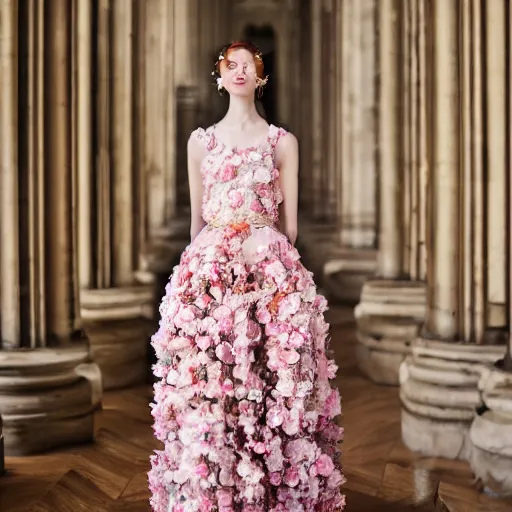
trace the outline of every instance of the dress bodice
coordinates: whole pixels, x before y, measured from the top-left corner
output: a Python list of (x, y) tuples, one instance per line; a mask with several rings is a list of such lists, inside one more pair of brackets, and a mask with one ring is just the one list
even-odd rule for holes
[(255, 226), (269, 226), (277, 223), (279, 215), (279, 205), (283, 199), (279, 184), (279, 172), (275, 165), (274, 151), (280, 137), (288, 132), (271, 124), (265, 140), (258, 145), (242, 149), (230, 148), (216, 138), (213, 128), (204, 129), (199, 128), (192, 134), (204, 143), (207, 153), (202, 161), (201, 170), (203, 185), (203, 195), (202, 212), (203, 218), (208, 225), (218, 227), (243, 222)]

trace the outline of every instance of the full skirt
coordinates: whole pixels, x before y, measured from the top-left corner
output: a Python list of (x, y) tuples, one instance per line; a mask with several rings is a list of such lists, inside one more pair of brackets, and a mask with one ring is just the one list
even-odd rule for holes
[(152, 406), (155, 435), (165, 446), (152, 456), (149, 480), (152, 507), (155, 512), (215, 511), (222, 512), (332, 512), (344, 509), (344, 500), (340, 488), (344, 481), (340, 463), (339, 445), (344, 433), (335, 420), (341, 414), (340, 393), (328, 381), (336, 376), (337, 366), (327, 355), (328, 327), (323, 315), (327, 307), (325, 299), (318, 294), (311, 273), (302, 265), (298, 252), (281, 233), (272, 227), (255, 228), (243, 223), (220, 229), (207, 226), (186, 249), (173, 273), (160, 306), (160, 328), (151, 340), (158, 358), (153, 372), (161, 379), (155, 384), (155, 402)]

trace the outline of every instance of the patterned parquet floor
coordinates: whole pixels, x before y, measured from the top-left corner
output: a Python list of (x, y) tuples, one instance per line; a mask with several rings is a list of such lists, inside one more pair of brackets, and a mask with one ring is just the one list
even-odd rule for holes
[[(400, 512), (405, 511), (498, 512), (512, 511), (512, 502), (498, 501), (479, 493), (473, 485), (471, 472), (465, 463), (423, 458), (408, 451), (401, 442), (399, 403), (396, 389), (375, 386), (363, 378), (356, 368), (354, 354), (355, 334), (350, 310), (335, 309), (331, 312), (329, 320), (333, 323), (332, 336), (340, 371), (339, 384), (344, 397), (344, 420), (345, 429), (344, 462), (346, 477), (347, 512)], [(97, 415), (97, 443), (27, 458), (7, 458), (6, 463), (8, 473), (0, 479), (0, 512), (149, 512), (146, 475), (148, 468), (148, 456), (157, 445), (152, 436), (149, 406), (152, 391), (148, 385), (139, 388), (106, 393), (103, 411)]]

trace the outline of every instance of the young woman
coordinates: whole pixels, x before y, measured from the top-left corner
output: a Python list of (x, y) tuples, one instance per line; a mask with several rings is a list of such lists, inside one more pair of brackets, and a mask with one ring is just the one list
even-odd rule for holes
[(218, 87), (228, 92), (231, 101), (226, 116), (212, 128), (194, 130), (187, 145), (191, 203), (191, 241), (174, 271), (160, 307), (160, 328), (152, 340), (158, 359), (153, 372), (162, 379), (155, 386), (155, 435), (165, 446), (153, 456), (149, 479), (154, 512), (298, 512), (343, 510), (345, 500), (339, 489), (343, 483), (338, 446), (343, 434), (335, 419), (341, 412), (339, 392), (328, 384), (338, 368), (326, 355), (328, 327), (322, 315), (327, 308), (325, 299), (318, 295), (310, 272), (305, 269), (294, 246), (297, 234), (298, 146), (295, 136), (264, 121), (256, 112), (255, 97), (266, 83), (261, 52), (251, 43), (236, 42), (222, 50), (215, 71)]

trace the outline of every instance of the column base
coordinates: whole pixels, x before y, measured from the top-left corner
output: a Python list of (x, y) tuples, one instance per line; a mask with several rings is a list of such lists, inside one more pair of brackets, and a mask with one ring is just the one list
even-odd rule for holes
[(472, 446), (470, 462), (473, 471), (488, 492), (495, 495), (506, 497), (512, 496), (512, 374), (502, 371), (496, 367), (492, 367), (482, 373), (479, 385), (485, 406), (478, 411), (474, 419), (469, 432), (469, 436)]
[(154, 322), (143, 318), (112, 320), (97, 322), (87, 322), (84, 326), (90, 341), (91, 351), (93, 357), (101, 371), (104, 390), (119, 389), (140, 384), (147, 382), (148, 376), (148, 353), (150, 338), (155, 329)]
[(101, 374), (97, 365), (91, 362), (88, 348), (86, 344), (69, 348), (24, 350), (0, 352), (0, 414), (3, 420), (3, 432), (6, 456), (21, 456), (39, 453), (60, 447), (91, 441), (94, 437), (94, 413), (101, 405), (102, 393)]
[(358, 327), (356, 353), (359, 368), (366, 377), (377, 384), (392, 385), (397, 386), (399, 382), (399, 372), (400, 366), (409, 353), (411, 344), (417, 337), (426, 315), (426, 288), (424, 283), (412, 281), (386, 280), (373, 279), (364, 284), (359, 304), (355, 308), (355, 316)]
[(137, 285), (117, 288), (91, 289), (82, 289), (80, 292), (80, 298), (81, 316), (84, 321), (102, 321), (137, 318), (137, 317), (152, 318), (154, 314), (154, 295), (153, 286), (147, 285)]
[(469, 429), (474, 418), (476, 409), (483, 404), (478, 388), (479, 379), (486, 366), (502, 357), (505, 351), (504, 347), (447, 343), (420, 338), (411, 343), (411, 353), (400, 366), (400, 397), (402, 405), (402, 440), (409, 449), (427, 456), (454, 459), (469, 460), (472, 451), (469, 439)]
[(360, 299), (365, 282), (374, 275), (377, 269), (377, 251), (374, 249), (358, 249), (339, 246), (331, 252), (330, 259), (324, 264), (322, 273), (325, 286), (330, 298), (345, 304), (356, 305)]

